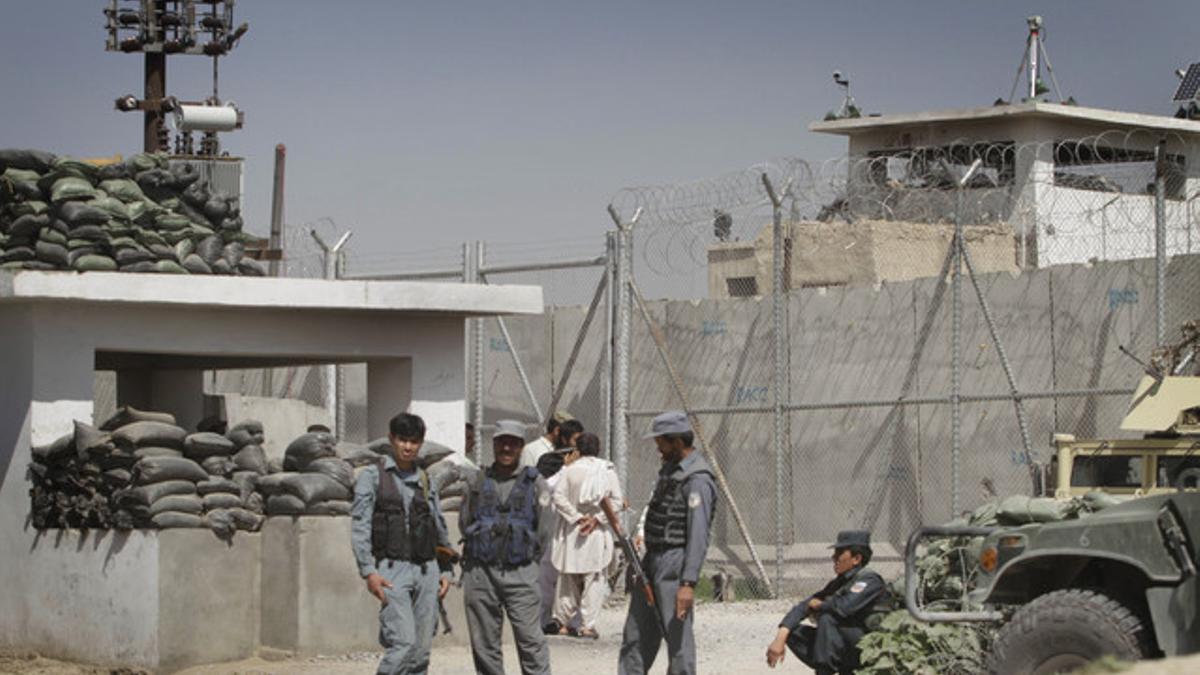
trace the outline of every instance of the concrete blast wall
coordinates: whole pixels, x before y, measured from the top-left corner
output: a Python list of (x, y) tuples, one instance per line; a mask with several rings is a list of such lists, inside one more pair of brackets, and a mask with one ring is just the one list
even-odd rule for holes
[[(949, 404), (850, 406), (791, 413), (788, 418), (789, 450), (781, 478), (785, 487), (782, 533), (785, 544), (825, 541), (846, 527), (871, 527), (878, 540), (900, 545), (915, 526), (950, 520), (951, 456), (951, 413)], [(949, 396), (952, 376), (951, 285), (926, 278), (878, 285), (799, 290), (789, 293), (789, 398), (802, 404)], [(1134, 260), (1091, 265), (1065, 265), (1023, 272), (981, 272), (978, 278), (1021, 392), (1133, 387), (1141, 371), (1116, 350), (1118, 343), (1146, 356), (1154, 342), (1154, 261)], [(649, 302), (650, 315), (667, 333), (670, 353), (694, 407), (770, 406), (773, 368), (770, 297)], [(770, 413), (705, 414), (700, 416), (756, 544), (770, 547), (776, 540), (776, 462), (772, 444), (773, 425)], [(993, 494), (1027, 493), (1031, 485), (1013, 403), (1005, 400), (962, 404), (961, 507), (973, 508)], [(1122, 437), (1117, 427), (1128, 400), (1118, 395), (1024, 401), (1034, 459), (1048, 459), (1050, 435), (1057, 430), (1083, 437)], [(513, 338), (544, 406), (558, 377), (583, 314), (580, 308), (562, 308), (541, 317), (523, 319)], [(1009, 386), (971, 284), (963, 278), (963, 395), (1008, 394)], [(631, 403), (633, 410), (659, 410), (680, 406), (643, 319), (634, 312)], [(603, 427), (602, 384), (604, 327), (595, 323), (563, 403), (590, 428)], [(1167, 337), (1173, 340), (1180, 322), (1200, 315), (1195, 279), (1200, 278), (1200, 256), (1176, 256), (1168, 266)], [(530, 417), (508, 353), (487, 352), (488, 420), (496, 413)], [(627, 497), (638, 509), (648, 501), (659, 460), (651, 445), (639, 439), (650, 420), (633, 418)], [(717, 546), (736, 547), (742, 543), (727, 507), (719, 506), (714, 532)], [(987, 242), (967, 242), (976, 262), (988, 256)], [(487, 348), (507, 348), (495, 333)]]

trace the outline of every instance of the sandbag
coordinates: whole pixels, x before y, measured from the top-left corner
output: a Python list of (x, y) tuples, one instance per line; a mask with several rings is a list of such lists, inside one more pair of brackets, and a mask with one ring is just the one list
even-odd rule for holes
[(215, 455), (226, 456), (233, 454), (234, 444), (222, 435), (212, 432), (199, 432), (187, 436), (183, 444), (185, 456), (199, 460)]
[(464, 496), (468, 490), (468, 485), (467, 481), (461, 479), (444, 486), (443, 488), (438, 491), (439, 497), (445, 498), (452, 497)]
[(147, 447), (137, 448), (133, 451), (133, 455), (138, 459), (153, 457), (165, 457), (182, 458), (184, 454), (180, 450), (169, 448), (153, 446), (145, 446)]
[(226, 511), (231, 515), (239, 530), (254, 532), (260, 530), (263, 523), (264, 517), (246, 509), (233, 508)]
[(167, 511), (162, 513), (156, 514), (150, 518), (154, 526), (160, 529), (199, 528), (204, 528), (204, 520), (201, 516), (189, 513)]
[(275, 474), (283, 472), (283, 462), (281, 458), (272, 458), (268, 460), (268, 474)]
[(65, 268), (70, 266), (68, 251), (64, 246), (46, 241), (40, 240), (35, 244), (35, 257), (39, 260), (53, 265), (60, 268)]
[(282, 483), (292, 477), (300, 475), (294, 472), (280, 472), (260, 477), (255, 484), (258, 491), (268, 496), (272, 496), (286, 493)]
[(216, 476), (225, 477), (231, 475), (235, 469), (235, 465), (230, 457), (221, 455), (213, 455), (204, 459), (201, 464), (205, 471), (212, 476)]
[(305, 473), (318, 473), (329, 476), (352, 492), (355, 484), (355, 477), (352, 466), (348, 462), (335, 457), (314, 460), (305, 469)]
[(32, 449), (31, 453), (34, 460), (45, 465), (54, 464), (77, 455), (73, 434), (67, 434), (58, 438), (49, 445), (36, 447)]
[(440, 494), (443, 488), (459, 480), (462, 476), (457, 465), (450, 461), (441, 461), (426, 469), (430, 486)]
[(10, 239), (25, 239), (31, 241), (35, 238), (40, 230), (50, 224), (51, 220), (47, 214), (29, 214), (18, 217), (10, 226), (7, 233)]
[(172, 260), (158, 260), (152, 264), (153, 272), (161, 274), (188, 274), (188, 271), (178, 263)]
[(134, 262), (136, 263), (120, 265), (119, 271), (126, 273), (153, 273), (155, 270), (154, 264), (147, 261)]
[[(59, 220), (52, 220), (50, 225), (39, 231), (38, 236), (39, 241), (57, 244), (66, 248), (69, 240), (64, 231), (69, 232), (69, 229), (65, 229), (65, 225)], [(57, 227), (56, 224), (62, 225), (62, 228)]]
[(105, 433), (81, 421), (75, 420), (72, 441), (75, 449), (80, 453), (91, 451), (95, 449), (102, 449), (107, 452), (113, 448), (110, 434)]
[(89, 181), (83, 178), (67, 176), (55, 181), (50, 191), (51, 203), (58, 204), (69, 201), (78, 201), (92, 200), (95, 196), (95, 189)]
[(203, 274), (208, 275), (212, 274), (212, 268), (199, 256), (193, 253), (183, 258), (182, 263), (183, 268), (190, 274)]
[(449, 497), (441, 498), (439, 502), (439, 508), (442, 513), (454, 513), (460, 511), (463, 499), (463, 496), (455, 496)]
[(336, 455), (354, 467), (358, 467), (377, 464), (381, 456), (364, 445), (341, 442), (336, 447)]
[(225, 435), (234, 445), (235, 449), (239, 450), (244, 447), (250, 444), (261, 445), (264, 441), (264, 435), (263, 426), (261, 422), (254, 420), (247, 420), (233, 426)]
[(246, 276), (265, 277), (267, 270), (258, 261), (247, 257), (243, 257), (236, 263), (236, 270), (242, 275)]
[(49, 171), (57, 157), (51, 153), (30, 149), (0, 149), (0, 161), (9, 168), (36, 172), (40, 174)]
[(188, 433), (183, 429), (170, 423), (155, 421), (139, 421), (121, 426), (112, 432), (113, 441), (118, 445), (126, 446), (134, 448), (149, 446), (167, 447), (177, 449), (184, 449), (184, 443)]
[(220, 237), (214, 235), (205, 238), (196, 245), (195, 253), (211, 268), (217, 261), (221, 259), (221, 254), (223, 250), (223, 245)]
[(205, 524), (218, 538), (226, 540), (231, 539), (237, 530), (237, 527), (232, 515), (226, 510), (218, 509), (205, 512), (204, 520)]
[(192, 481), (175, 480), (130, 488), (116, 492), (113, 496), (115, 502), (122, 505), (131, 504), (140, 504), (144, 506), (148, 506), (164, 496), (184, 494), (195, 494), (196, 486)]
[(161, 498), (150, 504), (149, 511), (151, 516), (160, 513), (171, 511), (198, 514), (203, 511), (203, 503), (200, 497), (196, 495), (169, 495)]
[(146, 244), (146, 247), (157, 259), (162, 260), (177, 261), (174, 247), (161, 243), (153, 242)]
[(116, 261), (109, 257), (95, 254), (88, 254), (76, 258), (72, 265), (72, 269), (85, 272), (116, 271), (118, 268)]
[(203, 496), (218, 493), (226, 493), (241, 496), (242, 492), (241, 486), (236, 482), (227, 478), (214, 476), (210, 476), (205, 480), (197, 483), (196, 487), (197, 493)]
[(11, 246), (0, 254), (0, 263), (19, 263), (33, 260), (36, 256), (36, 252), (32, 247), (26, 246), (19, 246), (13, 247)]
[(122, 163), (113, 163), (100, 166), (96, 176), (99, 181), (127, 178), (131, 175), (127, 167)]
[(97, 197), (91, 200), (91, 205), (108, 213), (110, 220), (113, 219), (126, 223), (131, 222), (130, 213), (125, 203), (113, 197)]
[(259, 474), (266, 474), (268, 471), (268, 461), (266, 457), (265, 452), (261, 446), (256, 444), (243, 446), (232, 458), (235, 470), (242, 471), (249, 471)]
[(235, 471), (230, 479), (239, 489), (239, 494), (244, 501), (252, 494), (256, 493), (257, 484), (260, 474), (252, 471)]
[(233, 275), (235, 272), (235, 268), (231, 267), (228, 262), (221, 258), (218, 258), (211, 266), (214, 275)]
[(237, 242), (233, 242), (226, 245), (222, 251), (222, 258), (229, 264), (231, 268), (236, 268), (239, 262), (244, 256), (245, 252), (245, 248), (243, 244)]
[(205, 510), (229, 508), (240, 508), (244, 505), (239, 495), (235, 494), (220, 492), (209, 494), (203, 497), (203, 505)]
[(304, 515), (327, 516), (349, 516), (351, 512), (351, 503), (346, 501), (330, 500), (313, 504), (305, 508)]
[(73, 228), (84, 225), (104, 225), (109, 219), (109, 213), (85, 202), (66, 202), (57, 207), (59, 218), (65, 222)]
[(286, 449), (283, 462), (283, 468), (287, 471), (303, 471), (309, 463), (317, 459), (336, 456), (335, 441), (331, 434), (324, 432), (311, 432), (302, 435), (290, 443)]
[(72, 227), (69, 233), (69, 246), (73, 241), (86, 242), (93, 245), (100, 243), (107, 243), (109, 235), (102, 225), (83, 224)]
[(98, 167), (93, 164), (73, 157), (65, 156), (57, 156), (51, 164), (52, 170), (81, 177), (90, 181), (94, 180), (98, 174)]
[(111, 179), (102, 181), (98, 186), (110, 195), (126, 203), (137, 202), (141, 202), (145, 200), (146, 196), (135, 181), (126, 179)]
[(102, 431), (113, 431), (119, 428), (135, 422), (158, 422), (170, 425), (176, 425), (176, 419), (172, 414), (164, 412), (157, 412), (143, 411), (127, 405), (120, 408), (98, 428)]
[(208, 474), (202, 467), (192, 460), (182, 457), (149, 457), (138, 460), (133, 467), (135, 482), (139, 485), (147, 485), (166, 481), (183, 480), (195, 482), (208, 480)]
[(328, 475), (317, 473), (306, 473), (290, 476), (282, 480), (281, 484), (285, 492), (299, 498), (307, 505), (322, 501), (337, 500), (349, 500), (352, 496), (352, 490)]
[(1012, 495), (1001, 502), (997, 510), (996, 516), (999, 522), (1004, 525), (1014, 525), (1038, 522), (1039, 523), (1059, 521), (1068, 518), (1078, 510), (1078, 505), (1071, 501), (1062, 501), (1046, 497), (1031, 497), (1023, 495)]
[(132, 479), (131, 473), (128, 469), (120, 468), (116, 468), (104, 471), (103, 478), (110, 488), (122, 488), (128, 486)]
[(302, 500), (293, 495), (288, 494), (286, 495), (273, 495), (267, 498), (265, 509), (267, 515), (301, 515), (304, 513), (306, 506)]
[(123, 269), (139, 263), (148, 263), (158, 260), (154, 254), (143, 248), (118, 248), (114, 254), (114, 258), (119, 266)]
[(260, 514), (265, 512), (265, 500), (263, 494), (256, 492), (252, 492), (243, 496), (244, 508), (251, 512)]

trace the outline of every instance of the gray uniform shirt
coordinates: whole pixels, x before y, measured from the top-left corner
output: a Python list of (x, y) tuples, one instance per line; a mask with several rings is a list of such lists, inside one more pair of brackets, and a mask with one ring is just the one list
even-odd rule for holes
[[(364, 578), (377, 571), (375, 559), (372, 550), (372, 519), (379, 486), (379, 465), (370, 465), (363, 469), (356, 481), (352, 508), (351, 541), (360, 576)], [(391, 456), (384, 456), (383, 466), (395, 482), (405, 506), (406, 513), (411, 513), (411, 503), (416, 491), (421, 485), (418, 470), (408, 472), (400, 470)], [(436, 490), (431, 484), (426, 495), (436, 525), (438, 546), (450, 546), (446, 525), (440, 509)]]

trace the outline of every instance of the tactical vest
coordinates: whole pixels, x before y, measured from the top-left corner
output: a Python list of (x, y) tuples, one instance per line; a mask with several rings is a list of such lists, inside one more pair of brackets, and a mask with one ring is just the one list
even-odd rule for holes
[(428, 478), (424, 471), (418, 468), (419, 484), (415, 489), (411, 501), (411, 514), (406, 513), (404, 502), (395, 480), (380, 461), (378, 465), (380, 481), (372, 518), (372, 553), (377, 561), (383, 559), (422, 562), (434, 559), (437, 540), (437, 527), (427, 498), (428, 488)]
[(492, 477), (485, 477), (480, 486), (472, 490), (470, 497), (471, 523), (464, 529), (464, 559), (473, 562), (504, 567), (518, 567), (539, 559), (540, 549), (536, 531), (538, 506), (536, 491), (537, 470), (533, 467), (522, 468), (507, 500), (500, 502), (497, 483)]
[(688, 502), (688, 496), (685, 489), (688, 480), (696, 474), (703, 473), (713, 476), (711, 470), (702, 457), (698, 457), (682, 476), (660, 476), (649, 504), (644, 529), (646, 547), (656, 549), (680, 547), (686, 545)]

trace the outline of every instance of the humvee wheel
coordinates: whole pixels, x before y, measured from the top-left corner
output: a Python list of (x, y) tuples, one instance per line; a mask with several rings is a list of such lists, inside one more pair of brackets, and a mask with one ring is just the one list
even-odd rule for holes
[(1056, 591), (1040, 596), (1023, 607), (1000, 629), (988, 659), (988, 671), (997, 675), (1033, 674), (1040, 675), (1072, 671), (1107, 654), (1126, 661), (1137, 661), (1146, 655), (1146, 631), (1140, 619), (1120, 602), (1094, 591), (1073, 589)]

